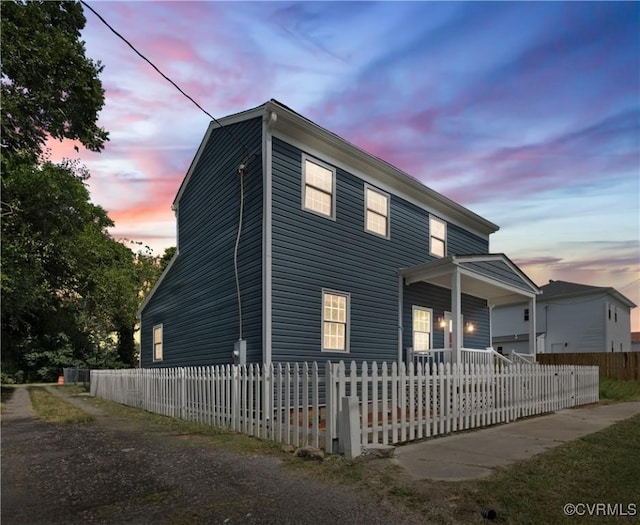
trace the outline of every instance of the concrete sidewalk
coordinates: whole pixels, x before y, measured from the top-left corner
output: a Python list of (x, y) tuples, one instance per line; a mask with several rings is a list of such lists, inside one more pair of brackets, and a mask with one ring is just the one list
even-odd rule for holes
[(596, 405), (580, 408), (563, 410), (555, 413), (473, 431), (460, 433), (399, 447), (396, 449), (394, 461), (415, 479), (456, 481), (486, 477), (492, 474), (495, 469), (528, 458), (564, 443), (601, 430), (614, 423), (640, 414), (640, 402), (626, 402), (607, 405)]

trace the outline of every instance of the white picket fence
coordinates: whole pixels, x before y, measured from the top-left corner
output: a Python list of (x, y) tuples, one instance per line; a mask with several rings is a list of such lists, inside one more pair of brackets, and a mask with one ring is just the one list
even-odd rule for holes
[(393, 444), (515, 420), (520, 418), (598, 401), (599, 367), (515, 364), (503, 365), (461, 365), (441, 364), (433, 366), (366, 363), (345, 365), (327, 362), (321, 374), (316, 363), (236, 366), (231, 365), (200, 367), (91, 371), (91, 395), (156, 413), (229, 429), (260, 438), (297, 446), (313, 445), (335, 453), (346, 429), (339, 426), (341, 401), (346, 397), (356, 396), (361, 446), (374, 443)]

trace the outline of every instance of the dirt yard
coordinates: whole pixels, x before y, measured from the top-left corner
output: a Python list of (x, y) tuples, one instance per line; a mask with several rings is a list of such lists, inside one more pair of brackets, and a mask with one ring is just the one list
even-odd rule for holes
[(89, 424), (56, 425), (43, 422), (34, 417), (26, 388), (17, 388), (2, 419), (2, 523), (6, 525), (95, 523), (176, 524), (308, 524), (331, 523), (401, 524), (424, 523), (425, 517), (381, 501), (350, 487), (331, 485), (310, 479), (284, 467), (280, 458), (240, 455), (224, 449), (213, 447), (204, 440), (156, 429), (135, 420), (110, 416), (82, 400), (74, 400), (97, 418)]

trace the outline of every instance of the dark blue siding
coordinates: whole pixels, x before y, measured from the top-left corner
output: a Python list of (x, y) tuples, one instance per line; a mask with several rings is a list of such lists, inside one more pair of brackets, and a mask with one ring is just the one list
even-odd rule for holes
[[(438, 318), (444, 318), (445, 311), (451, 312), (451, 290), (436, 286), (428, 283), (419, 282), (404, 287), (403, 294), (404, 301), (403, 316), (404, 322), (403, 329), (403, 352), (409, 347), (413, 347), (412, 306), (418, 306), (432, 309), (432, 348), (438, 348), (449, 347), (448, 341), (445, 341), (445, 330), (438, 326)], [(489, 325), (489, 313), (486, 300), (468, 295), (462, 294), (461, 298), (463, 319), (464, 323), (472, 323), (476, 329), (471, 333), (463, 332), (463, 347), (472, 348), (485, 348), (490, 346)]]
[[(216, 129), (212, 133), (184, 191), (178, 204), (178, 225), (179, 255), (159, 287), (142, 312), (142, 331), (141, 338), (142, 366), (172, 366), (230, 363), (234, 343), (239, 337), (239, 320), (233, 259), (240, 205), (240, 186), (237, 168), (247, 155), (235, 139), (223, 129)], [(243, 317), (244, 337), (247, 341), (248, 362), (262, 362), (262, 209), (263, 189), (261, 147), (261, 119), (253, 119), (230, 127), (232, 133), (247, 146), (251, 153), (245, 178), (245, 199), (243, 228), (238, 255)], [(152, 327), (163, 323), (164, 335), (163, 362), (152, 363)]]
[[(272, 361), (359, 359), (387, 361), (397, 360), (398, 300), (398, 269), (424, 263), (434, 259), (429, 254), (429, 216), (428, 212), (396, 196), (391, 195), (390, 212), (390, 240), (364, 232), (364, 181), (339, 168), (336, 174), (336, 221), (327, 219), (301, 209), (301, 150), (275, 138), (273, 144), (273, 257), (272, 262), (273, 292)], [(323, 288), (351, 293), (350, 354), (321, 352), (321, 301)], [(485, 253), (488, 248), (488, 241), (448, 224), (448, 253)], [(411, 315), (403, 321), (410, 328)], [(447, 305), (451, 294), (445, 290)], [(433, 298), (421, 297), (428, 304)]]

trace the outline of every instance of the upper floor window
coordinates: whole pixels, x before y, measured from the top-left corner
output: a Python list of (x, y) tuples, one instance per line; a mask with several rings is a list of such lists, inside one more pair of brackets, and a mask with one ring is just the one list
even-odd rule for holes
[(335, 182), (336, 176), (335, 169), (328, 166), (318, 161), (303, 155), (302, 160), (302, 174), (303, 182), (302, 187), (303, 191), (302, 200), (302, 205), (304, 209), (332, 219), (335, 219)]
[(389, 238), (389, 195), (365, 185), (365, 231)]
[(524, 321), (529, 321), (529, 310), (530, 309), (526, 308), (524, 310)]
[(163, 325), (161, 324), (153, 327), (153, 361), (163, 361)]
[(439, 257), (445, 257), (446, 253), (446, 237), (447, 227), (445, 222), (433, 216), (430, 216), (429, 224), (430, 234), (430, 254)]
[(322, 351), (329, 351), (348, 352), (349, 322), (349, 301), (350, 297), (348, 293), (328, 291), (323, 290), (322, 327)]

